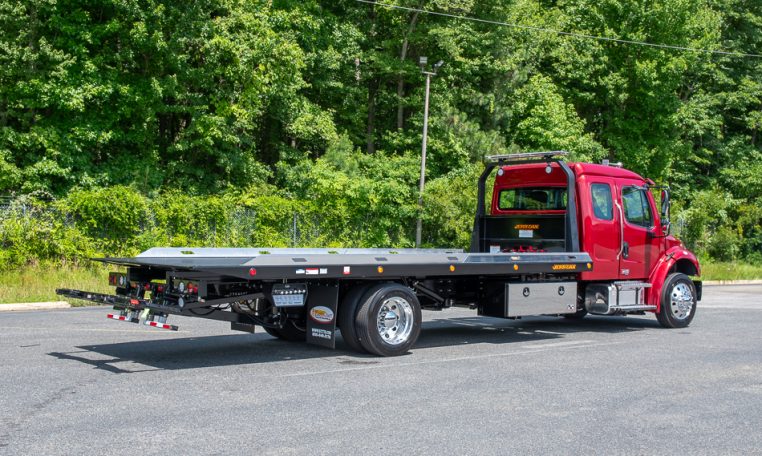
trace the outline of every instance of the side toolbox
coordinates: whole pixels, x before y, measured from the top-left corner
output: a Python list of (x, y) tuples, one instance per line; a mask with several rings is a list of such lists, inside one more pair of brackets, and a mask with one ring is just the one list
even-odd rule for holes
[(555, 315), (560, 314), (575, 313), (577, 306), (577, 282), (553, 282), (549, 283), (505, 283), (505, 317), (512, 317), (549, 314)]

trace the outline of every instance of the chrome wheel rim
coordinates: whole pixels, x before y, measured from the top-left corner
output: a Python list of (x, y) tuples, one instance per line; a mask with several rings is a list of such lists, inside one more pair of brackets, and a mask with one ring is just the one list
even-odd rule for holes
[(390, 345), (398, 345), (403, 343), (408, 340), (413, 328), (414, 313), (412, 305), (405, 299), (401, 297), (392, 297), (383, 301), (379, 309), (377, 316), (377, 326), (378, 334), (384, 342)]
[(673, 317), (679, 320), (683, 320), (689, 317), (693, 309), (694, 300), (691, 288), (685, 283), (678, 283), (673, 288), (670, 295), (670, 309)]

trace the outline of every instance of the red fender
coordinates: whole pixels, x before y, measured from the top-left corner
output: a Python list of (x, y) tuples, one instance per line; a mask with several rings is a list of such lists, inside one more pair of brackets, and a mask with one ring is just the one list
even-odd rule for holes
[(670, 272), (677, 263), (681, 261), (688, 261), (695, 269), (695, 275), (700, 275), (700, 265), (695, 255), (683, 246), (674, 246), (668, 250), (660, 259), (654, 267), (649, 277), (649, 281), (652, 285), (647, 296), (647, 300), (648, 304), (655, 305), (657, 314), (660, 310), (662, 289), (665, 281)]

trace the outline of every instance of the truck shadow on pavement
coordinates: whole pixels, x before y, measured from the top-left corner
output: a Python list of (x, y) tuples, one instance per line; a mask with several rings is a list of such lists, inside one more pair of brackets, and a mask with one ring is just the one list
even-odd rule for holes
[[(238, 334), (146, 340), (118, 343), (77, 346), (75, 351), (51, 352), (47, 354), (63, 361), (76, 361), (110, 373), (123, 374), (162, 370), (175, 370), (294, 361), (318, 358), (329, 359), (334, 358), (339, 365), (353, 365), (378, 364), (382, 358), (357, 353), (348, 349), (339, 335), (335, 350), (299, 343), (281, 341), (263, 333), (251, 334)], [(476, 317), (435, 319), (424, 322), (421, 334), (411, 356), (415, 356), (425, 349), (472, 344), (514, 345), (518, 347), (525, 343), (568, 339), (573, 342), (576, 333), (624, 333), (658, 328), (658, 323), (654, 320), (646, 318), (595, 317), (577, 321), (546, 317), (529, 318), (517, 321)]]
[(416, 349), (479, 343), (500, 344), (516, 344), (563, 339), (573, 340), (575, 333), (624, 333), (658, 328), (659, 324), (655, 319), (632, 317), (587, 317), (581, 320), (571, 320), (555, 317), (530, 317), (518, 320), (511, 320), (483, 317), (467, 317), (463, 318), (451, 318), (435, 319), (424, 323), (423, 329), (415, 347)]

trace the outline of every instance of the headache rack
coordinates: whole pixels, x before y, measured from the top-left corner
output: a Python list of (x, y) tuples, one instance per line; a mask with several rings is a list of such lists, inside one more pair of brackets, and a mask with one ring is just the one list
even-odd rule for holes
[(521, 153), (500, 155), (493, 155), (485, 157), (485, 168), (478, 181), (477, 209), (475, 216), (471, 239), (470, 252), (475, 253), (488, 251), (489, 247), (486, 241), (494, 230), (489, 227), (492, 222), (499, 223), (499, 219), (486, 214), (485, 196), (486, 192), (486, 181), (496, 167), (536, 163), (546, 163), (548, 167), (554, 162), (561, 168), (567, 179), (567, 207), (565, 212), (564, 229), (564, 251), (569, 252), (578, 252), (580, 247), (577, 220), (575, 182), (575, 175), (564, 160), (555, 157), (562, 157), (568, 155), (568, 151), (537, 151)]

